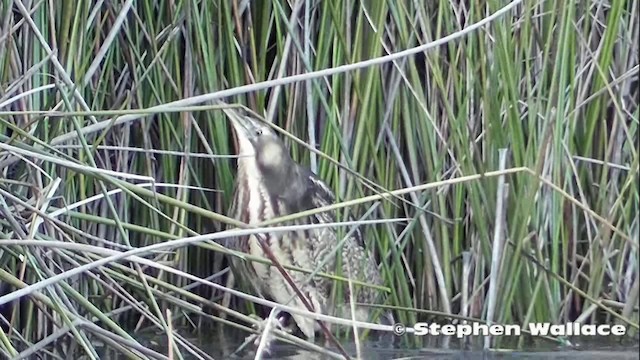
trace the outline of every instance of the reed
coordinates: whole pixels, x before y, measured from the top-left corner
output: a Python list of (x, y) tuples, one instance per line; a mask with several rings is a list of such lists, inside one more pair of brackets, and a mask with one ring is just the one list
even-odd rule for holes
[[(98, 358), (105, 349), (132, 358), (184, 358), (193, 353), (208, 358), (185, 333), (212, 331), (206, 324), (225, 324), (247, 332), (256, 321), (248, 314), (270, 308), (247, 294), (233, 294), (229, 308), (220, 305), (225, 294), (226, 251), (211, 238), (232, 223), (227, 217), (234, 177), (234, 142), (219, 102), (245, 105), (264, 114), (282, 129), (295, 160), (307, 164), (346, 202), (335, 207), (363, 218), (367, 242), (379, 258), (396, 319), (406, 325), (419, 321), (518, 324), (545, 322), (621, 323), (636, 337), (638, 326), (638, 187), (638, 49), (639, 37), (638, 1), (343, 1), (58, 1), (0, 1), (0, 357), (39, 355), (55, 358)], [(168, 348), (150, 350), (137, 336), (144, 329), (166, 334)], [(524, 337), (515, 342), (495, 337), (485, 344), (497, 349), (527, 347)], [(315, 351), (325, 351), (291, 335), (277, 332), (278, 337)], [(421, 345), (425, 338), (403, 336), (404, 346)], [(141, 247), (152, 247), (131, 257), (106, 261)], [(89, 269), (57, 280), (53, 277), (83, 266)], [(400, 58), (387, 55), (432, 44)]]

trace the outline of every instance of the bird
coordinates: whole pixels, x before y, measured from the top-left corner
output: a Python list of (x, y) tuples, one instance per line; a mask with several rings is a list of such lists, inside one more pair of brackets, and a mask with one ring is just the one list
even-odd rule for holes
[[(271, 127), (255, 113), (246, 108), (225, 108), (225, 112), (231, 123), (237, 138), (237, 170), (229, 216), (249, 225), (257, 225), (265, 221), (299, 212), (334, 204), (335, 195), (328, 185), (309, 169), (295, 162), (283, 142)], [(366, 249), (362, 233), (358, 226), (338, 250), (342, 259), (337, 263), (334, 252), (343, 238), (339, 236), (334, 228), (323, 227), (305, 230), (263, 234), (264, 243), (280, 264), (311, 270), (318, 268), (320, 272), (339, 275), (370, 284), (382, 286), (383, 282), (379, 269), (372, 252)], [(355, 315), (351, 315), (351, 301), (359, 303), (374, 303), (385, 298), (380, 289), (361, 286), (352, 295), (347, 289), (343, 298), (334, 303), (330, 299), (335, 280), (315, 275), (311, 281), (307, 281), (309, 274), (288, 270), (289, 277), (307, 299), (312, 311), (362, 321), (371, 321), (375, 308), (361, 306), (356, 308)], [(307, 307), (277, 268), (262, 263), (231, 257), (233, 275), (245, 283), (249, 283), (262, 296), (269, 297), (278, 303), (306, 310)], [(230, 237), (225, 240), (225, 246), (232, 250), (267, 258), (257, 235)], [(316, 332), (321, 330), (315, 319), (298, 314), (290, 314), (300, 331), (309, 339), (313, 339)], [(332, 210), (297, 219), (287, 225), (321, 224), (336, 222), (336, 215)], [(390, 311), (386, 311), (376, 320), (386, 325), (393, 325), (393, 316)]]

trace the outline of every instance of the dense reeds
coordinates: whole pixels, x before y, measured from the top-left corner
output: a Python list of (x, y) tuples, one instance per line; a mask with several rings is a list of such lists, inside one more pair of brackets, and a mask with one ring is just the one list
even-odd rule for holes
[[(98, 357), (97, 343), (134, 358), (182, 357), (194, 352), (207, 359), (177, 328), (204, 331), (207, 323), (219, 322), (250, 331), (252, 300), (239, 294), (232, 295), (229, 309), (221, 307), (226, 267), (222, 249), (212, 240), (186, 242), (178, 239), (224, 231), (234, 177), (233, 138), (223, 112), (193, 96), (208, 94), (258, 110), (284, 130), (294, 159), (310, 166), (345, 202), (338, 212), (373, 221), (363, 225), (368, 243), (380, 260), (397, 321), (407, 324), (422, 320), (445, 322), (464, 320), (508, 324), (544, 322), (622, 323), (632, 335), (638, 328), (638, 53), (638, 1), (423, 1), (108, 1), (0, 1), (0, 357), (37, 353), (61, 357)], [(149, 350), (138, 343), (135, 330), (147, 328), (167, 334), (169, 349)], [(367, 66), (341, 67), (428, 44), (455, 33), (450, 39), (407, 56), (391, 58)], [(156, 244), (171, 244), (127, 258), (117, 259), (124, 251)], [(525, 340), (510, 345), (493, 338), (492, 348), (523, 346)], [(487, 20), (507, 5), (514, 8)], [(422, 340), (404, 336), (405, 345)], [(196, 278), (207, 278), (211, 284), (195, 283)], [(314, 70), (334, 69), (317, 77)], [(284, 338), (311, 347), (287, 334)], [(61, 273), (73, 276), (50, 280)], [(471, 27), (486, 19), (486, 26)]]

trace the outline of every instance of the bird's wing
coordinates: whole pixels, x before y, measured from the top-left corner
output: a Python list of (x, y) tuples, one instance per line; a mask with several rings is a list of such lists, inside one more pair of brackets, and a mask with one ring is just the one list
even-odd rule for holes
[[(360, 226), (349, 226), (344, 228), (343, 236), (347, 234), (353, 229), (341, 248), (342, 265), (341, 272), (343, 276), (348, 274), (351, 278), (373, 284), (381, 284), (382, 282), (373, 254), (367, 251)], [(335, 203), (335, 196), (325, 183), (309, 171), (308, 179), (309, 183), (309, 194), (314, 208), (327, 206)], [(322, 249), (315, 250), (316, 254), (328, 255), (344, 238), (333, 229), (321, 229), (314, 232)], [(364, 288), (357, 291), (355, 297), (356, 301), (369, 303), (374, 301), (377, 291), (370, 288)], [(322, 223), (336, 222), (335, 210), (314, 214), (311, 222)], [(344, 221), (353, 221), (354, 217), (348, 214)], [(325, 282), (328, 287), (331, 281), (321, 280)], [(325, 257), (318, 256), (318, 262)], [(333, 263), (328, 270), (332, 271)], [(346, 293), (349, 297), (350, 289)]]
[[(313, 208), (323, 207), (335, 204), (336, 198), (332, 190), (318, 177), (310, 171), (307, 171), (307, 176), (309, 184), (308, 189), (308, 197), (310, 197), (313, 204)], [(323, 223), (336, 222), (336, 210), (314, 214), (318, 223)], [(350, 237), (360, 246), (364, 248), (365, 246), (362, 234), (360, 227), (356, 227)], [(343, 221), (354, 221), (353, 216), (349, 213)], [(345, 234), (349, 232), (353, 226), (349, 226), (346, 230)]]
[[(292, 212), (303, 211), (332, 205), (336, 203), (336, 198), (332, 190), (317, 176), (312, 172), (304, 168), (300, 167), (301, 174), (305, 179), (307, 184), (304, 192), (304, 197), (300, 200), (301, 207)], [(335, 209), (330, 211), (325, 211), (311, 215), (306, 221), (313, 224), (320, 224), (333, 223), (337, 222), (337, 218)], [(348, 242), (356, 244), (364, 249), (365, 246), (361, 228), (350, 226), (345, 228), (343, 234), (345, 235), (353, 229)], [(329, 232), (333, 238), (331, 240), (326, 239), (334, 244), (342, 240), (336, 237), (336, 229), (331, 229), (331, 232), (317, 231), (322, 236), (329, 236)], [(353, 217), (349, 214), (343, 221), (353, 221)]]

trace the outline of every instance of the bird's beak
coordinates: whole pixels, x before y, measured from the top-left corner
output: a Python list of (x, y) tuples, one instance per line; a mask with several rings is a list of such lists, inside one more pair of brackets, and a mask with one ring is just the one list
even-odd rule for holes
[(260, 128), (258, 120), (250, 113), (242, 109), (224, 108), (223, 110), (227, 116), (231, 121), (238, 143), (238, 155), (243, 156), (254, 156), (255, 154), (254, 142), (257, 133)]
[(244, 138), (250, 141), (255, 137), (255, 135), (260, 128), (257, 119), (252, 118), (252, 116), (246, 112), (241, 110), (231, 109), (227, 108), (223, 110), (228, 117), (231, 121), (237, 136), (240, 138)]

